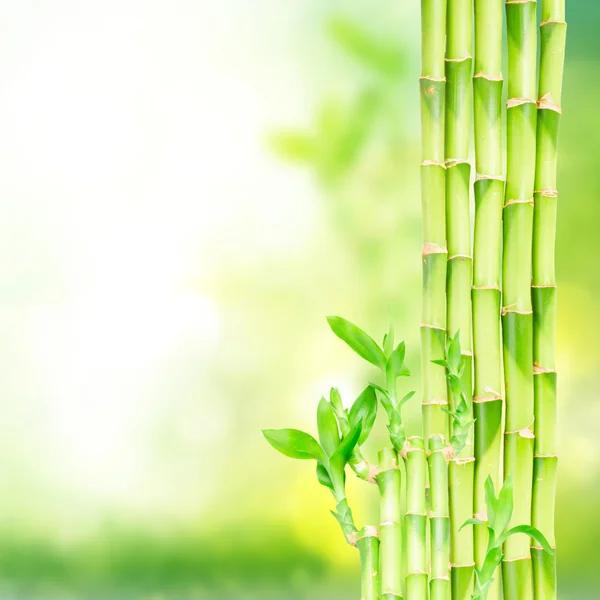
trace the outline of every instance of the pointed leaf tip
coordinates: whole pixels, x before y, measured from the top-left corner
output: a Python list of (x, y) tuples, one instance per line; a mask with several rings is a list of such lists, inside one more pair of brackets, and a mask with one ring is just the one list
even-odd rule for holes
[(344, 318), (336, 316), (328, 316), (327, 320), (333, 333), (343, 341), (360, 356), (372, 364), (384, 370), (386, 365), (386, 358), (384, 353), (375, 341), (365, 332), (360, 328)]

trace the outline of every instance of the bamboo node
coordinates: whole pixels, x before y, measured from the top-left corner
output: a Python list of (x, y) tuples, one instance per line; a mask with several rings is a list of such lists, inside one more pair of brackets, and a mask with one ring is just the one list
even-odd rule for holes
[(533, 374), (535, 375), (539, 375), (553, 373), (555, 374), (557, 372), (556, 369), (543, 367), (537, 363), (533, 362)]
[(447, 330), (443, 327), (435, 325), (422, 322), (420, 326), (422, 328), (426, 328), (435, 329), (441, 331), (445, 331)]
[(453, 255), (448, 257), (448, 261), (450, 261), (454, 259), (465, 259), (472, 260), (472, 256), (468, 254), (455, 254)]
[(505, 202), (504, 208), (506, 208), (511, 205), (520, 204), (528, 204), (532, 206), (533, 208), (534, 204), (534, 198), (532, 197), (533, 198), (523, 199), (511, 199)]
[(507, 314), (512, 313), (525, 316), (532, 315), (534, 311), (530, 310), (518, 310), (517, 305), (518, 304), (511, 304), (513, 305), (509, 305), (502, 308), (502, 316), (506, 316)]
[(500, 286), (496, 285), (491, 285), (479, 286), (473, 285), (471, 290), (479, 291), (492, 290), (496, 291), (501, 292), (501, 290)]
[(551, 110), (559, 114), (562, 114), (562, 110), (560, 106), (555, 103), (551, 94), (552, 93), (545, 93), (540, 99), (537, 104), (538, 105), (538, 109), (543, 110)]
[(502, 397), (498, 394), (499, 395), (491, 396), (475, 396), (472, 401), (476, 404), (481, 404), (485, 403), (492, 402), (502, 401)]
[(442, 576), (431, 577), (430, 580), (430, 581), (434, 581), (438, 580), (447, 581), (450, 579), (449, 575), (444, 575)]
[(432, 254), (447, 254), (448, 251), (447, 248), (439, 246), (439, 245), (431, 242), (427, 242), (423, 244), (422, 252), (422, 256), (426, 256)]
[(476, 173), (476, 176), (475, 181), (492, 180), (496, 181), (505, 182), (505, 178), (502, 176), (491, 175), (485, 174)]
[(444, 447), (441, 451), (445, 459), (446, 463), (450, 462), (450, 461), (455, 459), (456, 451), (454, 447), (450, 445)]
[(481, 521), (486, 522), (488, 521), (488, 517), (487, 512), (478, 512), (474, 514), (474, 518), (475, 518)]
[(445, 61), (448, 62), (452, 62), (456, 63), (460, 62), (464, 62), (473, 58), (471, 54), (466, 54), (465, 56), (457, 58), (447, 58), (446, 56)]
[(421, 164), (422, 167), (433, 166), (442, 167), (440, 168), (446, 169), (446, 167), (445, 163), (446, 162), (427, 159), (428, 160), (424, 160)]
[(536, 0), (506, 0), (506, 4), (521, 4), (532, 3), (536, 3)]
[(471, 162), (467, 159), (453, 158), (449, 158), (445, 160), (445, 165), (447, 169), (449, 169), (455, 167), (459, 165), (466, 164), (470, 166)]
[(472, 77), (475, 79), (480, 78), (485, 79), (489, 81), (496, 82), (502, 82), (503, 78), (502, 74), (498, 75), (492, 75), (486, 74), (483, 72), (479, 72)]
[(518, 557), (512, 558), (508, 559), (508, 558), (503, 559), (503, 562), (514, 562), (524, 560), (531, 560), (531, 557), (529, 556), (520, 556)]
[(550, 20), (541, 21), (540, 26), (541, 27), (551, 24), (556, 24), (567, 25), (567, 22), (563, 20), (555, 19), (548, 19)]
[(426, 406), (435, 405), (445, 406), (448, 405), (448, 401), (445, 399), (437, 399), (435, 398), (428, 401), (422, 402), (422, 406)]
[(425, 81), (444, 83), (446, 82), (446, 77), (438, 78), (431, 76), (422, 76), (418, 79)]
[(472, 563), (463, 564), (459, 563), (450, 563), (450, 568), (471, 568), (475, 566), (475, 564), (474, 562)]
[(558, 285), (554, 284), (532, 284), (531, 287), (533, 289), (556, 289)]
[[(532, 544), (531, 549), (541, 551), (545, 549), (541, 546), (537, 545), (533, 545)], [(552, 546), (550, 546), (552, 550), (556, 551), (556, 546), (554, 545)]]
[(458, 466), (464, 466), (475, 462), (475, 457), (467, 457), (463, 458), (457, 457), (452, 459), (452, 463), (453, 462)]
[(380, 528), (382, 527), (398, 525), (401, 525), (401, 523), (392, 520), (388, 520), (381, 523), (380, 524)]
[(538, 194), (542, 196), (542, 197), (551, 198), (558, 198), (558, 192), (556, 189), (550, 188), (546, 188), (546, 189), (534, 191), (534, 194)]
[(534, 99), (522, 97), (515, 98), (510, 98), (507, 102), (507, 109), (515, 108), (516, 107), (527, 104), (535, 104), (537, 107), (537, 101)]

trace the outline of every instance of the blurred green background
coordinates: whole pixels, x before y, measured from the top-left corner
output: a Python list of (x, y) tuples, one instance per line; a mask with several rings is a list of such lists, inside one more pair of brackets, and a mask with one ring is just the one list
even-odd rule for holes
[[(327, 490), (317, 485), (311, 464), (288, 461), (267, 448), (260, 428), (293, 426), (312, 431), (317, 398), (335, 384), (349, 403), (373, 374), (328, 332), (325, 314), (342, 314), (381, 336), (391, 320), (406, 341), (413, 388), (419, 389), (420, 236), (418, 71), (419, 1), (273, 0), (108, 0), (104, 2), (5, 0), (0, 3), (0, 583), (2, 600), (358, 599), (357, 555), (340, 537)], [(561, 474), (558, 507), (561, 600), (599, 598), (600, 562), (594, 547), (600, 534), (600, 423), (597, 296), (600, 292), (597, 173), (599, 168), (600, 4), (593, 0), (573, 0), (569, 3), (569, 33), (559, 183), (561, 198), (558, 238)], [(351, 481), (350, 489), (358, 521), (376, 521), (373, 491)], [(415, 401), (410, 408), (413, 429), (420, 409)]]

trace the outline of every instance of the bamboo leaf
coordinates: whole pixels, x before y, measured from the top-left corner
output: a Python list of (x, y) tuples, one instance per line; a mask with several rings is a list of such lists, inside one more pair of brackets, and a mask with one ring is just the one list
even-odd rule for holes
[(317, 411), (317, 423), (320, 445), (329, 457), (334, 453), (340, 442), (340, 437), (338, 429), (338, 424), (332, 406), (325, 398), (321, 398)]
[(322, 449), (314, 438), (308, 434), (295, 429), (281, 429), (277, 430), (271, 429), (263, 430), (263, 434), (271, 446), (286, 456), (297, 459), (315, 459), (321, 461), (325, 459), (325, 455)]
[(395, 349), (391, 354), (388, 359), (386, 365), (386, 373), (389, 379), (394, 379), (400, 376), (404, 366), (405, 352), (406, 352), (405, 343), (401, 342)]
[(392, 353), (394, 344), (394, 330), (393, 325), (390, 324), (388, 333), (384, 335), (383, 342), (383, 346), (384, 352), (388, 357)]
[(512, 528), (504, 533), (498, 540), (498, 544), (503, 544), (510, 536), (518, 534), (524, 534), (530, 537), (550, 555), (554, 555), (554, 551), (545, 537), (537, 528), (529, 525), (520, 525)]
[(496, 570), (503, 560), (504, 556), (500, 547), (496, 547), (491, 549), (490, 549), (486, 555), (484, 562), (480, 571), (479, 570), (479, 575), (482, 586), (491, 581)]
[(498, 497), (495, 519), (493, 526), (496, 536), (501, 536), (508, 525), (512, 516), (513, 510), (513, 489), (512, 476), (509, 475), (503, 485)]
[(351, 456), (353, 451), (357, 444), (361, 434), (362, 427), (362, 423), (359, 421), (352, 429), (348, 435), (343, 438), (335, 451), (331, 456), (331, 462), (333, 463), (336, 459), (344, 465), (346, 464)]
[(335, 316), (329, 316), (327, 319), (330, 326), (335, 335), (341, 339), (363, 358), (380, 369), (385, 370), (386, 360), (384, 353), (374, 340), (364, 331), (352, 323), (341, 317)]
[(332, 482), (328, 471), (324, 464), (318, 461), (316, 471), (318, 480), (320, 484), (332, 490), (335, 489)]
[(355, 427), (359, 422), (361, 425), (361, 433), (356, 445), (360, 446), (366, 441), (374, 425), (377, 413), (377, 398), (376, 393), (373, 387), (369, 385), (363, 391), (355, 401), (352, 406), (349, 413), (349, 422), (351, 427)]
[(492, 477), (488, 476), (485, 482), (485, 496), (487, 511), (488, 520), (492, 528), (494, 528), (496, 520), (497, 500), (495, 493)]
[(398, 408), (402, 408), (415, 394), (417, 392), (413, 391), (410, 391), (400, 400), (398, 404)]
[(466, 527), (470, 525), (478, 525), (483, 526), (487, 528), (488, 526), (488, 522), (475, 518), (470, 518), (462, 524), (459, 530), (459, 531)]

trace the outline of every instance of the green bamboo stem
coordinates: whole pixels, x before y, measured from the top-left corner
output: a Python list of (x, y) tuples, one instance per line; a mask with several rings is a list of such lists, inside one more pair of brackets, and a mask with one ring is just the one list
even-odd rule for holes
[(375, 527), (367, 526), (358, 531), (356, 544), (360, 554), (361, 572), (361, 596), (362, 600), (379, 600), (380, 577), (379, 576), (379, 552), (380, 542), (377, 536), (377, 531)]
[(447, 435), (448, 425), (447, 415), (443, 410), (447, 405), (446, 381), (444, 368), (430, 361), (444, 359), (446, 328), (446, 281), (447, 259), (445, 212), (445, 153), (444, 142), (446, 4), (446, 0), (422, 0), (422, 72), (420, 82), (421, 98), (422, 146), (421, 178), (422, 182), (423, 247), (423, 284), (421, 338), (422, 343), (423, 413), (425, 440), (434, 434)]
[[(474, 407), (475, 425), (474, 513), (485, 521), (486, 513), (484, 483), (490, 475), (496, 489), (501, 487), (500, 476), (503, 435), (502, 430), (502, 367), (500, 327), (501, 287), (502, 208), (504, 203), (502, 118), (502, 46), (503, 0), (475, 0), (474, 119), (476, 169), (475, 196), (475, 227), (473, 257), (473, 292)], [(487, 549), (488, 533), (484, 527), (474, 527), (475, 561), (478, 568), (482, 568)], [(488, 600), (498, 600), (500, 596), (500, 578), (496, 578), (489, 591)]]
[[(471, 303), (472, 269), (470, 222), (470, 187), (471, 167), (469, 161), (472, 103), (472, 33), (473, 21), (472, 0), (448, 0), (447, 11), (445, 151), (446, 169), (446, 217), (448, 252), (447, 277), (447, 333), (453, 337), (459, 330), (464, 364), (463, 385), (469, 405), (472, 406), (472, 318)], [(453, 600), (470, 600), (473, 589), (474, 558), (473, 551), (473, 533), (469, 530), (459, 531), (462, 524), (473, 515), (473, 464), (474, 442), (472, 428), (470, 438), (458, 457), (452, 457), (446, 475), (449, 479), (446, 493), (449, 506), (451, 584)], [(444, 589), (443, 584), (436, 584), (436, 588)], [(453, 399), (451, 393), (449, 397), (452, 410)], [(430, 473), (435, 474), (435, 470), (430, 465)], [(435, 585), (432, 580), (432, 599)], [(431, 479), (432, 491), (435, 482)], [(434, 539), (432, 522), (432, 544)], [(441, 461), (437, 468), (441, 470)]]
[[(554, 262), (557, 203), (557, 150), (567, 25), (565, 21), (565, 0), (542, 0), (541, 47), (537, 123), (537, 152), (534, 205), (532, 296), (534, 316), (533, 348), (535, 407), (535, 449), (533, 491), (532, 524), (544, 534), (553, 547), (555, 544), (554, 521), (557, 465), (556, 448), (556, 381), (555, 346), (556, 286)], [(556, 581), (556, 557), (543, 552), (541, 548), (532, 546), (535, 600), (555, 600), (557, 592)]]
[[(508, 51), (507, 158), (507, 176), (504, 212), (503, 301), (502, 313), (506, 404), (506, 423), (504, 461), (504, 477), (513, 476), (514, 495), (517, 500), (510, 525), (531, 524), (531, 513), (534, 439), (533, 429), (534, 415), (534, 399), (532, 366), (533, 346), (533, 320), (531, 296), (533, 217), (533, 201), (536, 153), (536, 125), (537, 111), (536, 92), (537, 40), (535, 0), (506, 0)], [(510, 537), (504, 545), (503, 584), (505, 600), (528, 600), (533, 598), (533, 578), (531, 561), (530, 540), (525, 534)]]
[(427, 546), (426, 486), (427, 463), (423, 438), (412, 437), (407, 439), (402, 455), (405, 461), (406, 469), (406, 505), (407, 511), (405, 517), (406, 547), (406, 600), (428, 600)]
[(429, 520), (430, 524), (431, 560), (430, 600), (449, 600), (451, 596), (450, 573), (450, 522), (448, 484), (447, 445), (441, 436), (435, 435), (429, 439), (429, 453), (428, 458), (430, 489), (430, 509)]
[(380, 570), (381, 600), (394, 600), (403, 598), (402, 561), (402, 515), (400, 502), (401, 496), (401, 473), (398, 462), (398, 455), (394, 449), (390, 448), (379, 451), (379, 470), (377, 479), (380, 495), (380, 525), (379, 529), (380, 547)]

